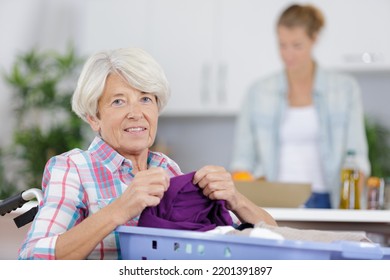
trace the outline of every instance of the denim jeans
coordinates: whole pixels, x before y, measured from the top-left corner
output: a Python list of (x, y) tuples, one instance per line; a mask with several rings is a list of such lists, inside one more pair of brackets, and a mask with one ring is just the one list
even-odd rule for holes
[(305, 208), (331, 208), (330, 197), (331, 196), (327, 193), (317, 193), (313, 192), (312, 194), (305, 204)]

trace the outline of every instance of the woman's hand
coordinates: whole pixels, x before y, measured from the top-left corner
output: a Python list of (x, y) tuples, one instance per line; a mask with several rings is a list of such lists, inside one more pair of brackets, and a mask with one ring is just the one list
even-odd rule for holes
[(158, 205), (165, 192), (169, 186), (170, 179), (166, 171), (162, 167), (158, 167), (138, 172), (129, 186), (117, 200), (112, 203), (117, 203), (116, 212), (118, 225), (125, 223), (132, 218), (140, 214), (146, 207)]
[(213, 200), (225, 200), (227, 204), (226, 203), (226, 207), (230, 210), (234, 210), (237, 203), (237, 191), (234, 184), (231, 174), (225, 170), (225, 168), (218, 166), (205, 166), (197, 171), (194, 176), (193, 183), (198, 185), (203, 190), (203, 194), (209, 198)]
[(271, 225), (277, 225), (277, 224), (273, 217), (263, 209), (255, 204), (239, 192), (237, 190), (234, 184), (231, 174), (222, 167), (218, 166), (206, 166), (195, 172), (193, 183), (198, 185), (203, 190), (203, 194), (213, 200), (226, 200), (226, 207), (236, 215), (241, 222), (245, 222), (255, 224), (261, 221)]
[(99, 211), (90, 216), (74, 227), (59, 236), (56, 245), (56, 259), (85, 259), (97, 245), (104, 238), (118, 226), (123, 224), (140, 214), (145, 207), (150, 206), (154, 206), (158, 204), (168, 188), (170, 179), (167, 173), (160, 167), (138, 172), (131, 183), (121, 196)]

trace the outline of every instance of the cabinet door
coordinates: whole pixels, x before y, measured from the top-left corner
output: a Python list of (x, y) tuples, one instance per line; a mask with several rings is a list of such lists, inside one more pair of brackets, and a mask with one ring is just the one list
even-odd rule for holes
[(149, 46), (151, 52), (164, 69), (170, 83), (172, 96), (163, 114), (201, 114), (207, 112), (212, 103), (213, 88), (214, 52), (213, 24), (215, 19), (213, 1), (205, 0), (190, 1), (176, 0), (165, 0), (163, 1), (155, 0), (150, 2), (150, 9), (149, 20), (154, 23), (151, 26), (149, 31), (151, 35)]
[(151, 23), (148, 19), (147, 1), (143, 0), (88, 0), (84, 3), (85, 7), (83, 17), (84, 24), (81, 28), (83, 29), (80, 38), (79, 46), (83, 54), (88, 55), (97, 51), (107, 49), (128, 47), (133, 46), (148, 49), (148, 39), (150, 35), (148, 31)]
[(88, 55), (96, 51), (104, 49), (132, 46), (143, 48), (151, 54), (162, 66), (170, 83), (172, 95), (164, 114), (202, 114), (211, 106), (214, 87), (214, 47), (213, 27), (215, 19), (214, 1), (204, 0), (190, 1), (170, 0), (88, 0), (85, 5), (84, 29), (80, 45), (81, 51)]
[(224, 108), (225, 112), (234, 114), (238, 111), (243, 97), (246, 93), (250, 85), (256, 80), (277, 70), (281, 67), (275, 33), (275, 25), (276, 15), (278, 14), (280, 5), (273, 3), (275, 1), (243, 0), (239, 1), (233, 0), (218, 0), (218, 21), (216, 33), (217, 55), (216, 88), (217, 102)]
[(367, 70), (390, 70), (390, 38), (388, 29), (390, 26), (390, 1), (386, 0), (376, 0), (372, 1), (362, 0), (350, 0), (336, 1), (338, 0), (327, 1), (315, 0), (313, 3), (323, 10), (325, 15), (326, 25), (318, 43), (317, 56), (320, 63), (327, 67), (342, 70), (354, 71)]
[[(292, 3), (287, 0), (268, 1), (260, 0), (217, 0), (216, 49), (216, 90), (217, 102), (225, 113), (234, 114), (239, 110), (242, 99), (251, 84), (257, 79), (283, 68), (279, 55), (276, 31), (276, 22), (281, 12)], [(315, 59), (324, 67), (332, 69), (348, 71), (385, 70), (390, 70), (390, 38), (385, 31), (380, 30), (390, 26), (390, 0), (376, 0), (372, 1), (360, 0), (345, 0), (341, 1), (333, 0), (326, 1), (318, 0), (312, 0), (311, 2), (323, 11), (325, 18), (325, 26), (314, 51)], [(307, 3), (305, 0), (297, 2)]]

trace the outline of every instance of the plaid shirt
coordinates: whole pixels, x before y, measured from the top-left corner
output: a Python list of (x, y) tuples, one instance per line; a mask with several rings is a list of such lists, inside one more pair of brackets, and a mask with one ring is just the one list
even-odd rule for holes
[[(81, 222), (87, 217), (95, 213), (121, 195), (132, 181), (134, 177), (131, 161), (122, 156), (100, 138), (96, 136), (87, 151), (75, 149), (50, 159), (46, 165), (43, 176), (42, 188), (44, 192), (44, 199), (40, 205), (39, 210), (19, 251), (19, 259), (55, 259), (55, 245), (58, 236)], [(103, 239), (87, 258), (91, 259), (120, 259), (119, 241), (117, 232), (113, 232)], [(163, 167), (171, 178), (182, 173), (176, 163), (163, 154), (149, 151), (148, 160), (148, 167)], [(136, 226), (138, 222), (138, 216), (125, 224)]]

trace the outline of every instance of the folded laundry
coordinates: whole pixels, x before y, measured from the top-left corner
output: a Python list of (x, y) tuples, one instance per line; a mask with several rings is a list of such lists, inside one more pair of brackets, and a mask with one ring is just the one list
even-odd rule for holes
[(279, 234), (275, 233), (268, 229), (258, 228), (256, 228), (250, 227), (248, 223), (247, 226), (242, 227), (224, 226), (219, 226), (214, 229), (206, 232), (208, 233), (224, 235), (237, 235), (250, 237), (254, 237), (266, 239), (282, 240), (285, 239), (284, 237)]
[(263, 228), (268, 229), (275, 233), (282, 235), (285, 239), (307, 241), (323, 242), (346, 241), (368, 242), (372, 243), (372, 241), (367, 237), (365, 233), (360, 232), (342, 231), (313, 230), (309, 229), (299, 229), (288, 227), (284, 227), (270, 226), (263, 222), (261, 222), (257, 224), (256, 223), (255, 228)]
[(158, 205), (154, 207), (147, 207), (141, 214), (139, 219), (138, 226), (160, 228), (177, 229), (201, 231), (208, 231), (220, 226), (232, 225), (233, 221), (228, 211), (225, 206), (225, 201), (211, 200), (203, 195), (202, 191), (196, 184), (195, 186), (192, 182), (195, 172), (182, 175), (171, 178), (169, 187)]
[(238, 230), (236, 229), (224, 232), (225, 234), (232, 235), (239, 235), (244, 236), (264, 238), (273, 239), (279, 239), (296, 240), (303, 241), (324, 242), (347, 241), (367, 242), (372, 243), (372, 241), (367, 237), (365, 233), (358, 232), (338, 231), (315, 230), (307, 229), (299, 229), (288, 227), (284, 227), (272, 226), (262, 222), (254, 225), (253, 228), (248, 227), (242, 230)]

